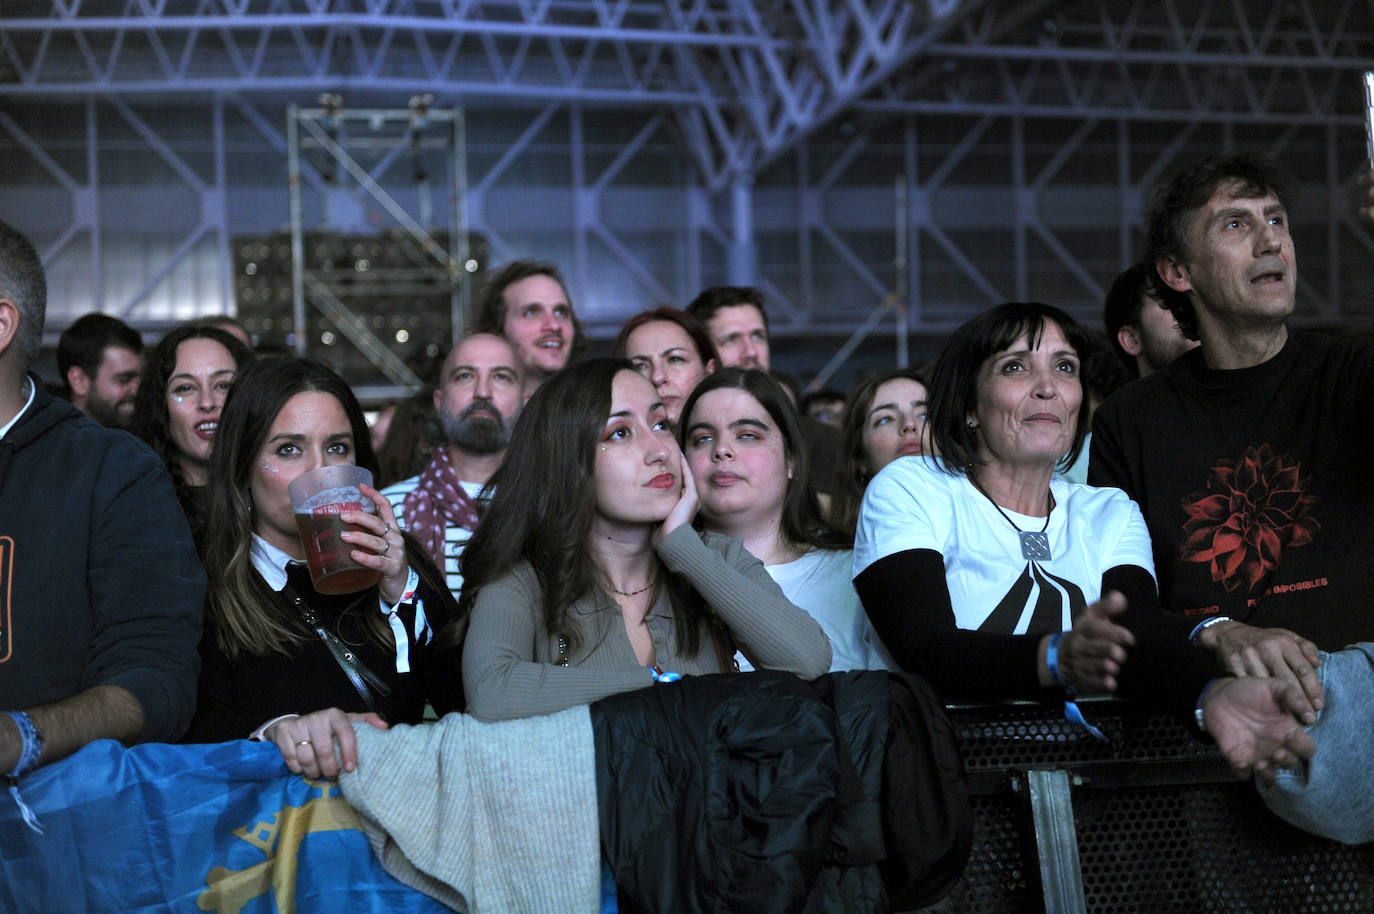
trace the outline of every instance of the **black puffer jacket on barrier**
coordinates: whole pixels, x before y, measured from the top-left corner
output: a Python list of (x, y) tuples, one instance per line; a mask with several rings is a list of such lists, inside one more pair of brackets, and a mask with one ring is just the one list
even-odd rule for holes
[(624, 914), (656, 912), (882, 912), (893, 902), (934, 901), (954, 882), (968, 857), (972, 821), (963, 771), (944, 710), (921, 680), (879, 672), (836, 673), (808, 683), (786, 673), (701, 676), (607, 698), (590, 706), (596, 748), (601, 846), (614, 874)]

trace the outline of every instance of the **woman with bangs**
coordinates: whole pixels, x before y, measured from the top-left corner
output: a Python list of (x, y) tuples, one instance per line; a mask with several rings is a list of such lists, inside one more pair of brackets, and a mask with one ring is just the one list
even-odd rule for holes
[(1158, 610), (1149, 535), (1138, 509), (1122, 492), (1074, 485), (1055, 477), (1054, 469), (1076, 458), (1085, 435), (1086, 407), (1078, 371), (1085, 332), (1060, 309), (1034, 303), (1010, 303), (983, 313), (955, 331), (939, 357), (931, 380), (928, 413), (936, 456), (893, 460), (869, 483), (858, 521), (854, 565), (855, 585), (880, 635), (902, 667), (925, 675), (941, 692), (964, 699), (1042, 698), (1057, 689), (1090, 694), (1112, 693), (1134, 635), (1117, 620), (1128, 604), (1138, 613)]
[(854, 584), (879, 635), (903, 669), (921, 674), (948, 697), (984, 701), (1017, 698), (1062, 702), (1066, 718), (1090, 735), (1106, 738), (1083, 717), (1076, 696), (1119, 694), (1192, 721), (1215, 738), (1235, 770), (1272, 779), (1275, 768), (1297, 765), (1302, 732), (1294, 715), (1306, 701), (1297, 687), (1276, 678), (1229, 678), (1189, 639), (1190, 619), (1164, 615), (1159, 604), (1150, 538), (1139, 508), (1120, 490), (1075, 484), (1056, 476), (1054, 470), (1071, 465), (1083, 448), (1088, 409), (1080, 374), (1088, 337), (1069, 314), (1040, 303), (1005, 303), (970, 320), (953, 334), (939, 357), (930, 384), (929, 425), (936, 456), (895, 460), (875, 476), (863, 499), (854, 554)]
[(747, 550), (760, 560), (786, 596), (816, 619), (831, 642), (831, 670), (888, 669), (891, 665), (850, 582), (853, 540), (822, 518), (819, 498), (811, 481), (808, 453), (802, 438), (800, 417), (785, 389), (768, 372), (728, 367), (701, 381), (686, 402), (678, 436), (700, 496), (702, 526), (711, 532), (741, 538)]

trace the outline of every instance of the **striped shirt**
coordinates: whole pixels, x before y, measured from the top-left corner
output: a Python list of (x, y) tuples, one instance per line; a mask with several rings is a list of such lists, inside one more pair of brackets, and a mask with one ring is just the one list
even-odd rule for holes
[[(459, 598), (463, 579), (459, 570), (458, 559), (472, 534), (470, 529), (448, 523), (445, 530), (444, 563), (447, 584), (455, 599)], [(403, 507), (404, 499), (418, 486), (419, 476), (415, 475), (385, 488), (381, 494), (388, 499), (396, 516), (401, 529), (409, 529)], [(460, 485), (467, 494), (475, 500), (483, 484), (460, 480)]]

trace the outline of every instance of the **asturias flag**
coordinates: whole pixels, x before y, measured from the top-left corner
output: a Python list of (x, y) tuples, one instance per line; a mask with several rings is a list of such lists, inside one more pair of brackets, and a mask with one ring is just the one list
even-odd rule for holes
[(449, 909), (390, 877), (375, 858), (356, 816), (333, 781), (310, 781), (288, 773), (274, 745), (244, 741), (202, 746), (143, 745), (130, 749), (102, 739), (62, 762), (42, 768), (22, 779), (19, 789), (45, 829), (41, 836), (25, 825), (9, 793), (0, 790), (0, 912), (207, 912), (255, 914), (303, 912), (388, 912), (392, 914), (429, 914)]

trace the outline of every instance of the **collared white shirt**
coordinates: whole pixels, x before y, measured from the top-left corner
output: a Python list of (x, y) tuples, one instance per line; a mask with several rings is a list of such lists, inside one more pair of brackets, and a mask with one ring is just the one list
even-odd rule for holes
[(274, 591), (280, 592), (287, 583), (287, 567), (292, 564), (305, 565), (306, 563), (293, 558), (255, 533), (252, 534), (251, 557), (254, 567)]
[[(416, 572), (410, 568), (407, 584), (401, 598), (394, 604), (388, 604), (379, 597), (379, 611), (387, 617), (396, 646), (396, 669), (398, 673), (410, 673), (409, 652), (411, 637), (405, 622), (397, 610), (403, 605), (413, 603), (415, 608), (414, 639), (416, 644), (424, 644), (433, 638), (433, 632), (424, 613), (423, 601), (414, 595), (419, 582)], [(290, 565), (306, 565), (254, 533), (252, 537), (251, 558), (255, 569), (274, 591), (281, 592), (288, 582), (287, 569)]]

